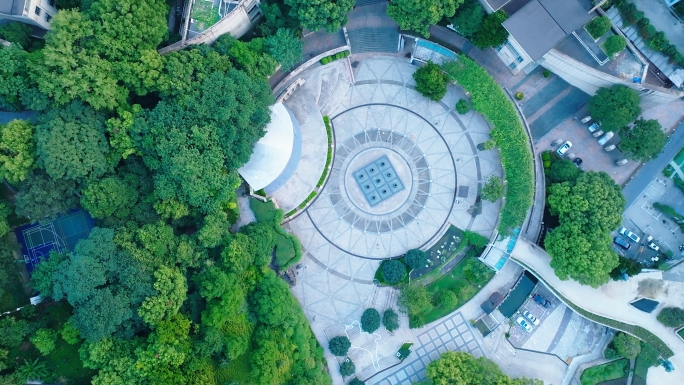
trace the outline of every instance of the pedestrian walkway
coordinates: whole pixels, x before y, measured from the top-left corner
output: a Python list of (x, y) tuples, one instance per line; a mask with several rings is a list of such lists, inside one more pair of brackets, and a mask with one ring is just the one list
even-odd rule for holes
[(669, 164), (674, 170), (677, 174), (679, 176), (680, 180), (684, 181), (684, 174), (681, 169), (679, 165), (673, 160), (674, 161), (670, 161)]

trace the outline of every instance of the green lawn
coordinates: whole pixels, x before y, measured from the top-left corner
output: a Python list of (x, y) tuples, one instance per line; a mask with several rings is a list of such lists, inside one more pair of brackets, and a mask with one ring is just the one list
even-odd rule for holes
[(580, 378), (582, 385), (595, 385), (605, 381), (626, 377), (629, 369), (629, 361), (625, 359), (621, 359), (607, 364), (592, 367), (585, 370), (582, 374)]
[(263, 202), (257, 199), (250, 199), (250, 207), (253, 211), (258, 222), (262, 223), (266, 223), (272, 226), (276, 249), (276, 261), (281, 268), (286, 268), (297, 262), (301, 259), (301, 247), (298, 240), (295, 236), (284, 231), (279, 223), (282, 219), (282, 214), (278, 213), (279, 209), (277, 209), (272, 201)]
[(227, 366), (221, 367), (216, 367), (215, 376), (216, 385), (221, 385), (235, 383), (242, 385), (253, 385), (255, 383), (250, 374), (251, 370), (250, 360), (251, 350), (249, 350), (232, 361)]
[[(458, 300), (456, 304), (453, 308), (445, 308), (437, 305), (424, 315), (424, 320), (426, 324), (441, 318), (449, 314), (460, 307), (464, 304), (480, 291), (483, 286), (496, 274), (473, 256), (467, 256), (449, 273), (438, 280), (427, 286), (427, 290), (433, 297), (433, 301), (436, 303), (439, 296), (442, 291), (447, 290), (453, 291), (457, 294)], [(470, 282), (465, 276), (464, 269), (468, 264), (473, 264), (479, 268), (482, 273), (481, 279)]]
[(680, 337), (684, 338), (684, 328), (680, 329), (677, 333)]
[(254, 213), (258, 222), (272, 222), (275, 217), (277, 209), (276, 210), (275, 206), (272, 201), (263, 202), (256, 199), (250, 199), (250, 207)]
[(657, 366), (659, 362), (660, 353), (654, 348), (650, 345), (643, 342), (641, 342), (641, 352), (637, 357), (635, 362), (635, 366), (634, 373), (644, 379), (645, 379), (649, 368), (653, 366)]
[(675, 157), (674, 159), (675, 163), (681, 166), (684, 165), (684, 148), (682, 149), (681, 149)]

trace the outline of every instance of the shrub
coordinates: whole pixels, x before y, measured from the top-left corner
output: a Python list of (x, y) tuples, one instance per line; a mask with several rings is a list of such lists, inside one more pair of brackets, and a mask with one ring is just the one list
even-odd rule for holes
[(351, 346), (349, 339), (345, 336), (338, 336), (333, 338), (329, 342), (329, 348), (332, 354), (336, 356), (345, 356)]
[(603, 354), (605, 359), (615, 359), (620, 357), (612, 342), (605, 349)]
[(495, 141), (490, 139), (484, 142), (483, 147), (486, 150), (491, 150), (496, 146), (496, 142)]
[(321, 59), (321, 64), (323, 64), (324, 65), (329, 63), (330, 61), (329, 57), (325, 57)]
[(547, 69), (542, 72), (542, 76), (545, 78), (549, 78), (551, 74), (551, 71)]
[(550, 161), (551, 159), (551, 154), (548, 152), (543, 152), (541, 155), (542, 160), (546, 161)]
[(550, 168), (551, 164), (551, 162), (550, 161), (544, 160), (543, 163), (543, 167), (546, 169)]
[(340, 365), (340, 374), (344, 377), (349, 376), (355, 373), (355, 366), (352, 360), (348, 358)]
[(391, 332), (399, 328), (399, 318), (397, 313), (392, 309), (387, 309), (383, 314), (382, 322), (386, 329)]
[(624, 37), (616, 35), (613, 35), (606, 39), (602, 45), (607, 56), (612, 57), (616, 54), (624, 50), (626, 46), (626, 41)]
[(676, 307), (666, 307), (658, 314), (657, 319), (664, 325), (670, 327), (678, 327), (684, 324), (684, 309)]
[(403, 360), (409, 356), (411, 352), (411, 350), (410, 349), (406, 347), (402, 347), (398, 352), (399, 353), (399, 357), (402, 361)]
[(388, 284), (393, 285), (398, 283), (402, 281), (406, 275), (406, 269), (405, 265), (398, 260), (394, 259), (395, 260), (389, 260), (384, 262), (382, 266), (382, 273), (383, 277)]
[(440, 305), (441, 307), (446, 309), (450, 309), (454, 308), (457, 304), (458, 303), (458, 299), (457, 294), (450, 290), (445, 290), (440, 293)]
[(467, 101), (463, 99), (461, 99), (456, 103), (455, 108), (459, 114), (463, 115), (470, 111), (470, 107)]
[(412, 249), (407, 251), (404, 257), (404, 261), (410, 269), (419, 269), (425, 266), (428, 258), (426, 253), (424, 251), (417, 249)]
[(662, 51), (669, 47), (670, 43), (663, 32), (661, 31), (656, 33), (655, 33), (649, 43), (649, 47), (654, 50), (658, 51)]
[(80, 334), (78, 329), (74, 326), (73, 326), (72, 322), (68, 321), (64, 325), (61, 331), (61, 336), (67, 343), (72, 345), (78, 343), (80, 340)]
[(611, 27), (611, 23), (610, 19), (606, 16), (600, 16), (602, 17), (597, 17), (593, 19), (586, 25), (586, 29), (589, 34), (596, 40), (602, 36), (609, 31)]
[(358, 379), (359, 378), (354, 378), (347, 384), (350, 385), (365, 385), (365, 382)]
[(368, 308), (363, 312), (361, 319), (361, 326), (362, 330), (368, 333), (372, 333), (378, 329), (380, 325), (381, 319), (379, 312), (373, 308)]
[(30, 340), (38, 350), (41, 354), (45, 356), (49, 354), (54, 350), (56, 341), (58, 336), (56, 331), (49, 329), (42, 328), (36, 331), (36, 333)]
[(447, 86), (448, 77), (443, 72), (440, 66), (431, 62), (429, 62), (414, 72), (413, 77), (416, 83), (415, 90), (424, 96), (434, 101), (438, 101), (444, 97), (447, 91), (446, 84)]
[(489, 180), (485, 185), (481, 192), (482, 199), (489, 201), (494, 202), (503, 196), (504, 192), (504, 187), (502, 183), (501, 178), (497, 176), (492, 176)]
[(515, 99), (518, 100), (522, 100), (524, 98), (524, 94), (521, 92), (516, 92), (515, 95)]
[(488, 242), (488, 238), (476, 232), (465, 230), (463, 233), (463, 240), (469, 244), (475, 246), (475, 248), (480, 249), (484, 248)]
[(621, 356), (629, 359), (633, 359), (637, 357), (641, 350), (640, 340), (637, 338), (632, 336), (625, 333), (618, 333), (614, 339), (613, 344), (617, 353)]
[(472, 283), (477, 283), (486, 280), (489, 274), (488, 268), (481, 262), (475, 258), (469, 258), (465, 261), (465, 265), (463, 268), (463, 272), (466, 279)]

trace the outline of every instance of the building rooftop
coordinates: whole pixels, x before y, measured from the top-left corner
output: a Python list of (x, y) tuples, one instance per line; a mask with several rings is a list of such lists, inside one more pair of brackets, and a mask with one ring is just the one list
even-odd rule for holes
[(6, 14), (17, 15), (23, 15), (23, 11), (25, 3), (25, 0), (0, 0), (0, 13)]
[(523, 48), (534, 62), (563, 40), (568, 35), (580, 28), (593, 17), (588, 12), (587, 3), (583, 0), (532, 0), (520, 8), (507, 20), (503, 24), (508, 31)]
[(493, 10), (497, 11), (499, 9), (509, 2), (511, 0), (485, 0)]

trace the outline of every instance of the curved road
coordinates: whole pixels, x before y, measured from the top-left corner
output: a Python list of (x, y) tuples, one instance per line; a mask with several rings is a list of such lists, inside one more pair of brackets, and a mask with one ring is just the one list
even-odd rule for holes
[[(612, 281), (596, 289), (579, 283), (573, 280), (560, 280), (555, 274), (550, 265), (551, 258), (541, 249), (525, 240), (519, 239), (511, 255), (512, 259), (523, 263), (533, 269), (536, 274), (550, 285), (555, 290), (574, 304), (592, 313), (626, 323), (640, 326), (652, 332), (671, 348), (680, 362), (679, 368), (684, 367), (684, 341), (677, 336), (673, 328), (666, 327), (656, 320), (656, 312), (649, 314), (643, 312), (628, 304), (638, 297), (636, 291), (639, 282), (649, 278), (662, 279), (662, 272), (644, 273), (634, 277), (627, 281)], [(677, 282), (670, 282), (669, 291), (684, 289), (684, 284)]]

